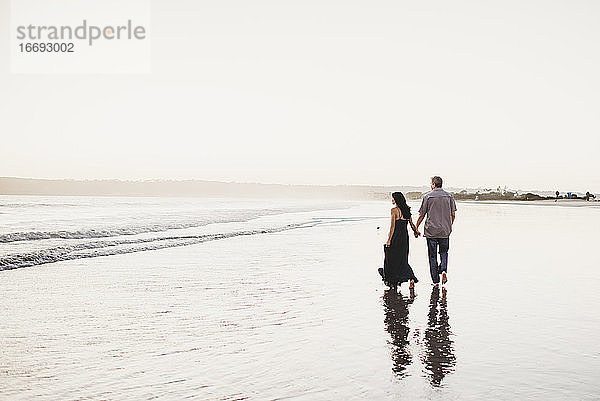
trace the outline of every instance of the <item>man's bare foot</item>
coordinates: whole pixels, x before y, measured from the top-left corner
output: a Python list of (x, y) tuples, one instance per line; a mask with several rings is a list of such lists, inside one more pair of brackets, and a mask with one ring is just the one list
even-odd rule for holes
[(444, 272), (442, 273), (442, 277), (441, 281), (443, 285), (444, 284), (448, 281), (447, 278), (446, 272)]
[(414, 289), (414, 284), (415, 284), (414, 280), (410, 280), (409, 290), (410, 289)]

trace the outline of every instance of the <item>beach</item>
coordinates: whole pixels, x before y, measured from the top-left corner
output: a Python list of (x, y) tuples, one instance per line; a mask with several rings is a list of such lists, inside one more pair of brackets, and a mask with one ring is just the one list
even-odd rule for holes
[[(390, 202), (336, 202), (167, 199), (3, 196), (0, 211), (5, 218), (0, 245), (0, 291), (4, 296), (0, 309), (0, 399), (197, 399), (201, 400), (350, 399), (415, 399), (436, 400), (491, 399), (588, 400), (600, 398), (600, 340), (596, 337), (600, 324), (600, 270), (591, 249), (600, 234), (598, 207), (554, 207), (543, 204), (460, 202), (450, 244), (448, 283), (441, 292), (431, 288), (424, 238), (410, 240), (410, 262), (419, 280), (412, 296), (405, 282), (397, 294), (388, 292), (376, 271), (383, 263), (383, 246), (389, 225)], [(411, 202), (415, 214), (419, 203)]]

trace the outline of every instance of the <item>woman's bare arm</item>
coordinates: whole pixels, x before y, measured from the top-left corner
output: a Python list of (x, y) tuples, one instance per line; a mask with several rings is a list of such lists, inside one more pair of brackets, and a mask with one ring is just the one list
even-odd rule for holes
[(391, 244), (391, 240), (394, 232), (395, 226), (395, 214), (393, 208), (391, 211), (391, 219), (390, 228), (388, 236), (388, 239), (386, 243), (388, 246)]

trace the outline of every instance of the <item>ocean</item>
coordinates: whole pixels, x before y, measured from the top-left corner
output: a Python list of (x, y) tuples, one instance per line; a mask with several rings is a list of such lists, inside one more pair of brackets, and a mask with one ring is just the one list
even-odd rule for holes
[(431, 286), (424, 239), (411, 239), (410, 262), (419, 280), (412, 294), (404, 283), (396, 294), (387, 290), (376, 271), (383, 263), (383, 246), (389, 226), (390, 202), (337, 202), (316, 200), (0, 196), (0, 349), (0, 399), (78, 400), (83, 399), (251, 400), (410, 399), (440, 400), (487, 399), (591, 400), (600, 398), (600, 339), (600, 270), (593, 250), (600, 233), (600, 208), (545, 204), (460, 202), (450, 245), (449, 281), (442, 291)]

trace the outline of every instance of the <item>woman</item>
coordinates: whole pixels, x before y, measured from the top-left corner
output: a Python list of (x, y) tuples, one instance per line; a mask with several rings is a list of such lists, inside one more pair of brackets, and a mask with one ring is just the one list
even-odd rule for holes
[(419, 282), (408, 262), (409, 244), (409, 239), (407, 229), (409, 223), (416, 238), (420, 234), (412, 220), (410, 209), (406, 202), (404, 195), (400, 192), (394, 192), (392, 195), (392, 203), (396, 206), (391, 209), (391, 224), (387, 242), (384, 247), (385, 259), (383, 269), (379, 269), (385, 283), (392, 289), (396, 289), (397, 285), (410, 280), (410, 288), (414, 288), (414, 283)]

